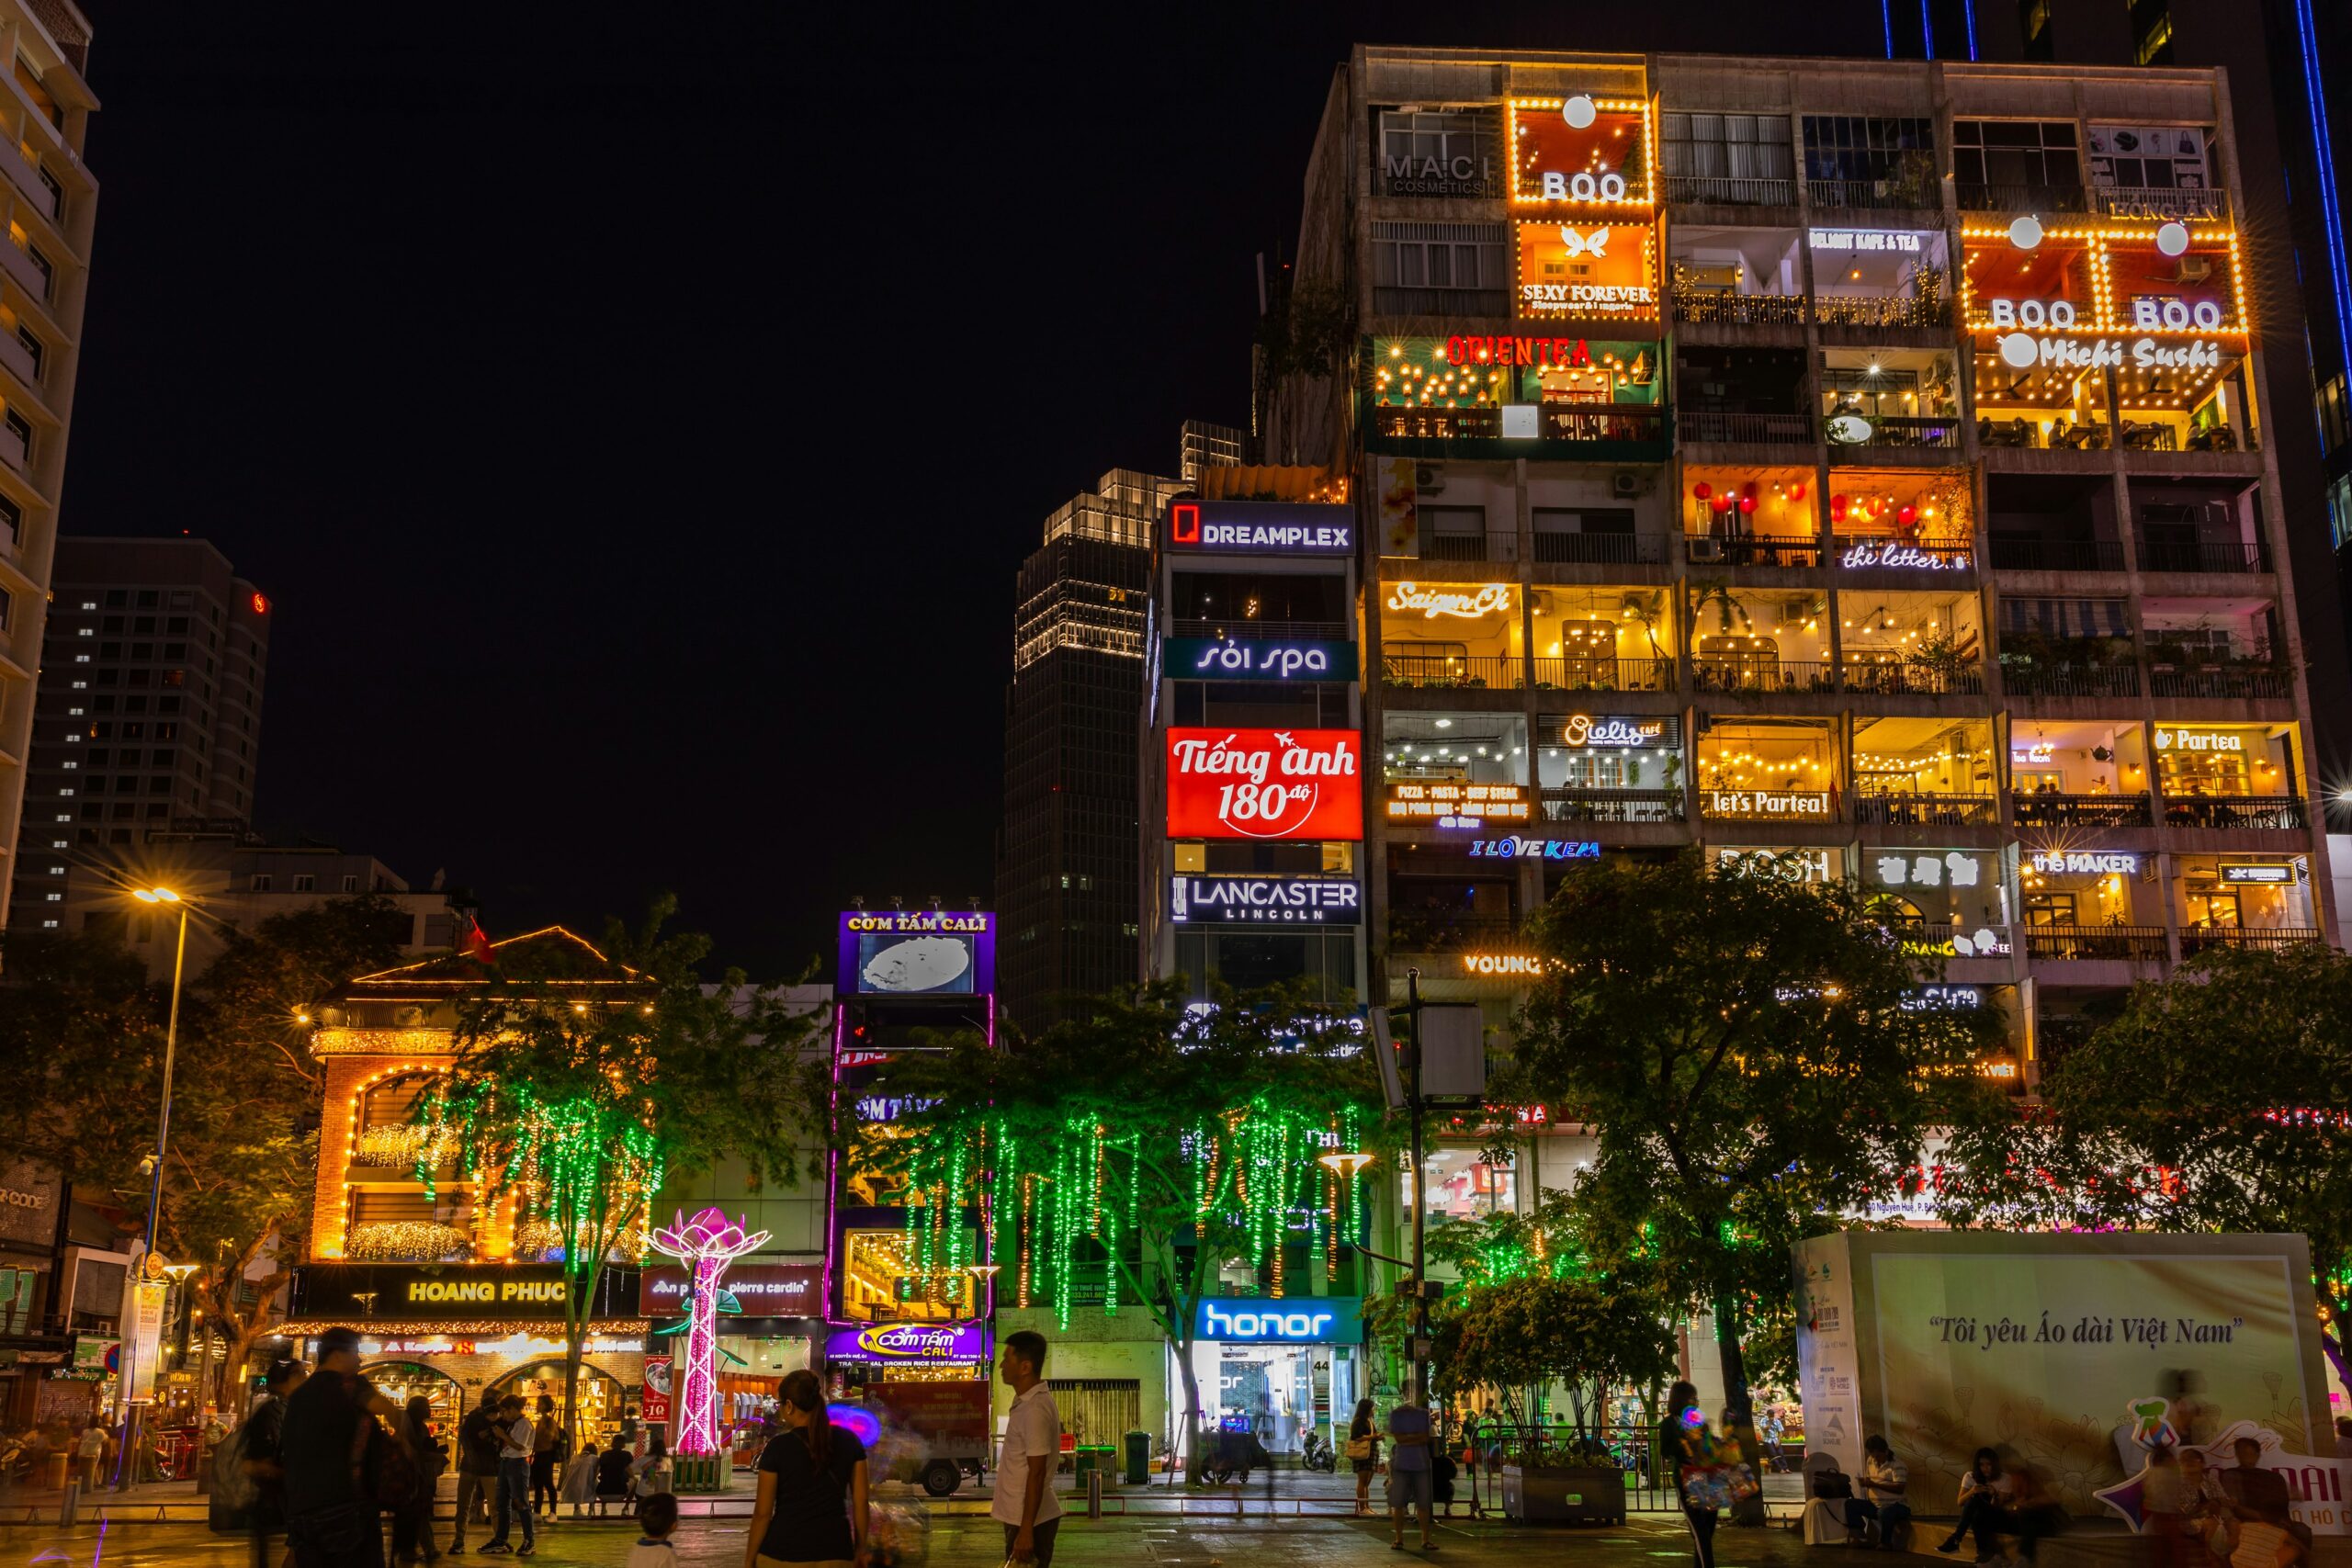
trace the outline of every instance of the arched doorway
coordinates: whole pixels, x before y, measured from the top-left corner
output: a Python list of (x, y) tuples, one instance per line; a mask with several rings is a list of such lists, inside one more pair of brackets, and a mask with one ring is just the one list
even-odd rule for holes
[[(608, 1374), (584, 1362), (580, 1369), (578, 1390), (579, 1414), (578, 1427), (582, 1437), (601, 1442), (616, 1431), (627, 1403), (623, 1384)], [(542, 1394), (551, 1396), (560, 1414), (563, 1405), (565, 1368), (562, 1359), (530, 1362), (493, 1381), (490, 1392), (501, 1396), (511, 1392), (525, 1400), (526, 1411), (536, 1414), (537, 1398)]]
[(363, 1367), (362, 1372), (382, 1395), (403, 1406), (412, 1396), (424, 1395), (430, 1404), (430, 1419), (436, 1434), (453, 1434), (463, 1411), (461, 1390), (454, 1379), (432, 1367), (412, 1360), (385, 1360)]

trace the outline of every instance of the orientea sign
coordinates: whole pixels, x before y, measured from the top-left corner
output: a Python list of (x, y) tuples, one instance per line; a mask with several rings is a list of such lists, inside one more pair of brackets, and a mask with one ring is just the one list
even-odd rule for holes
[(1172, 839), (1221, 839), (1359, 840), (1363, 837), (1361, 737), (1355, 730), (1170, 728), (1167, 733), (1168, 836)]

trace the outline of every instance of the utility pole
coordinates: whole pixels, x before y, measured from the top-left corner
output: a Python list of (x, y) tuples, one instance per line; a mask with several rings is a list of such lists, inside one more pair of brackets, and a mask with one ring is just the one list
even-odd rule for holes
[(1425, 1254), (1426, 1173), (1423, 1141), (1423, 1120), (1420, 1004), (1418, 987), (1419, 973), (1417, 967), (1408, 969), (1409, 1036), (1411, 1041), (1407, 1088), (1412, 1167), (1412, 1267), (1415, 1296), (1412, 1319), (1414, 1377), (1414, 1396), (1428, 1404), (1428, 1299)]

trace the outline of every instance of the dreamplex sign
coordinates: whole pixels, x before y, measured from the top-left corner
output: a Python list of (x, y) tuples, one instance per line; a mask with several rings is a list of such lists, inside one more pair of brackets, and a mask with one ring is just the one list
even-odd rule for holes
[(1354, 554), (1356, 521), (1352, 505), (1184, 500), (1170, 506), (1170, 541), (1171, 547), (1190, 552), (1341, 557)]

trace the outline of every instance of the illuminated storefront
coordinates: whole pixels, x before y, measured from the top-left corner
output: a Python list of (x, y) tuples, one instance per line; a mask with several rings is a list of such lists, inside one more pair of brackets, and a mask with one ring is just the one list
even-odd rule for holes
[(1647, 443), (1663, 439), (1658, 344), (1654, 341), (1559, 335), (1532, 327), (1529, 335), (1385, 338), (1368, 341), (1364, 393), (1373, 436), (1411, 441), (1491, 440), (1504, 442)]
[(1388, 687), (1510, 689), (1524, 685), (1526, 660), (1519, 588), (1509, 582), (1474, 583), (1393, 581), (1367, 584), (1367, 592), (1380, 593), (1381, 678)]
[(1823, 719), (1765, 718), (1717, 721), (1696, 744), (1700, 808), (1703, 818), (1726, 822), (1834, 823), (1838, 818), (1838, 752), (1835, 721)]
[[(1359, 1395), (1372, 1392), (1358, 1299), (1345, 1296), (1208, 1297), (1196, 1303), (1191, 1369), (1200, 1392), (1204, 1427), (1223, 1433), (1253, 1433), (1272, 1455), (1296, 1455), (1306, 1432), (1315, 1431), (1324, 1442), (1344, 1446), (1346, 1427)], [(1168, 1352), (1168, 1387), (1181, 1387), (1182, 1375), (1172, 1350)], [(1183, 1433), (1173, 1433), (1177, 1452), (1182, 1452)]]

